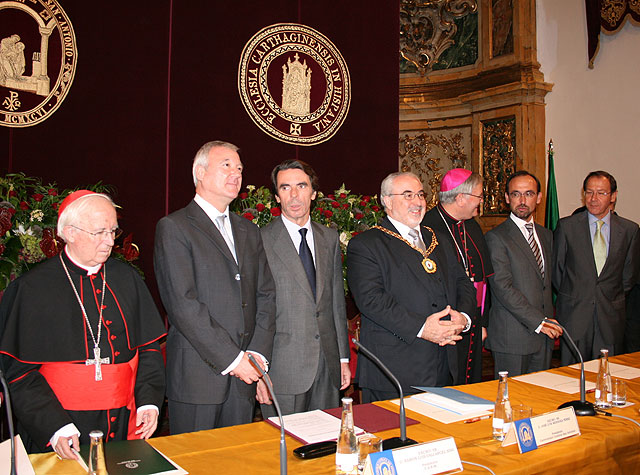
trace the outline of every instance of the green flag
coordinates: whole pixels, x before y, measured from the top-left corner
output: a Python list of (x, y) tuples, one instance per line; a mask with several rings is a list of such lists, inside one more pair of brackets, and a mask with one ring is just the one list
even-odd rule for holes
[(554, 154), (552, 141), (550, 141), (549, 147), (548, 158), (549, 162), (548, 163), (549, 167), (547, 187), (546, 203), (545, 226), (550, 230), (555, 231), (559, 218), (557, 191), (554, 167)]

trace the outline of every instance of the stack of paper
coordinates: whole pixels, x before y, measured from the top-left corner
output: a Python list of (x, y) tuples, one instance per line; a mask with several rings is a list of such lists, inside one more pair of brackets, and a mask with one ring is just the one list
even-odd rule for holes
[(493, 409), (494, 403), (485, 399), (465, 393), (461, 391), (451, 388), (431, 387), (420, 387), (416, 389), (428, 391), (426, 392), (410, 396), (418, 400), (455, 413), (461, 415), (465, 415)]

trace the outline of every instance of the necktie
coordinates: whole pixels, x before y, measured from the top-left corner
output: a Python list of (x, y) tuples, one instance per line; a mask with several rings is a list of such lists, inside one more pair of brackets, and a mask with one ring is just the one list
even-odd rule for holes
[(598, 276), (600, 274), (605, 264), (607, 257), (607, 250), (605, 241), (601, 230), (604, 223), (601, 219), (596, 222), (597, 228), (593, 240), (593, 250), (596, 267)]
[(216, 224), (231, 253), (236, 261), (237, 263), (237, 260), (234, 243), (226, 229), (225, 222), (227, 216), (223, 214), (215, 218)]
[(541, 253), (540, 249), (535, 239), (533, 232), (533, 223), (526, 223), (525, 226), (529, 234), (528, 238), (528, 242), (534, 255), (536, 261), (540, 272), (544, 279), (544, 270)]
[(299, 255), (303, 266), (307, 275), (308, 280), (312, 290), (314, 297), (316, 296), (316, 274), (312, 255), (306, 239), (306, 235), (308, 231), (305, 227), (298, 230), (301, 235), (301, 241), (299, 249)]
[(421, 238), (419, 233), (415, 229), (411, 229), (409, 232), (409, 236), (412, 238), (414, 246), (419, 248), (422, 250), (426, 250), (425, 244), (423, 242)]

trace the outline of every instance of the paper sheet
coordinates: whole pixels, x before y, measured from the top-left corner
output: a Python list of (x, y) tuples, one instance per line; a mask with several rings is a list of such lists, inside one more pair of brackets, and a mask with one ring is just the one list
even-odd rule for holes
[[(406, 409), (411, 410), (445, 424), (448, 424), (486, 415), (491, 415), (493, 411), (479, 411), (462, 415), (430, 404), (413, 398), (405, 398), (404, 402)], [(399, 399), (390, 401), (399, 406)]]
[[(286, 432), (307, 444), (325, 441), (336, 440), (340, 431), (341, 419), (340, 419), (320, 410), (312, 411), (287, 415), (283, 417)], [(278, 417), (270, 417), (269, 422), (279, 428), (280, 424)], [(355, 426), (355, 434), (358, 435), (365, 433), (363, 429)]]
[[(25, 448), (19, 435), (15, 435), (16, 459), (16, 473), (19, 475), (35, 475), (35, 472), (27, 454)], [(9, 474), (11, 465), (10, 460), (11, 451), (10, 448), (10, 440), (8, 439), (1, 443), (0, 444), (0, 473), (5, 474)]]
[[(552, 373), (545, 371), (518, 376), (511, 378), (519, 381), (570, 394), (576, 394), (580, 392), (580, 380), (578, 379)], [(595, 383), (587, 381), (585, 381), (585, 389), (588, 391), (595, 388)]]
[[(624, 379), (634, 379), (640, 377), (640, 369), (624, 365), (609, 362), (609, 367), (612, 378), (613, 377)], [(599, 359), (584, 362), (584, 370), (590, 372), (595, 373), (599, 373)], [(580, 370), (580, 363), (569, 366), (573, 368)]]

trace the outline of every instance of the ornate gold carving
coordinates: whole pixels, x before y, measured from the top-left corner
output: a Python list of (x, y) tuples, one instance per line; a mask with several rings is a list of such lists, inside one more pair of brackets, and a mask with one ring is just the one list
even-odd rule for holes
[(457, 30), (454, 19), (464, 16), (477, 10), (477, 0), (401, 0), (400, 11), (400, 53), (403, 58), (415, 65), (423, 76), (432, 69), (433, 65), (444, 51), (454, 43), (452, 39)]
[[(410, 171), (418, 175), (422, 182), (427, 185), (425, 189), (427, 208), (430, 209), (438, 203), (438, 193), (441, 180), (444, 174), (452, 168), (466, 168), (468, 158), (463, 146), (463, 134), (459, 132), (448, 137), (442, 134), (436, 135), (430, 135), (424, 132), (415, 136), (406, 135), (400, 138), (399, 147), (400, 171)], [(442, 149), (443, 154), (450, 163), (445, 167), (441, 167), (441, 156), (434, 154), (433, 147)]]
[(601, 6), (601, 15), (602, 19), (608, 23), (613, 26), (617, 24), (624, 14), (627, 6), (627, 0), (603, 0)]
[(482, 122), (482, 169), (484, 181), (484, 191), (483, 214), (490, 215), (507, 214), (509, 209), (504, 201), (505, 185), (506, 180), (515, 170), (515, 160), (516, 156), (515, 145), (516, 133), (515, 118), (507, 118), (498, 120)]

